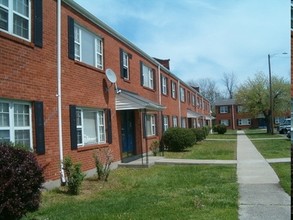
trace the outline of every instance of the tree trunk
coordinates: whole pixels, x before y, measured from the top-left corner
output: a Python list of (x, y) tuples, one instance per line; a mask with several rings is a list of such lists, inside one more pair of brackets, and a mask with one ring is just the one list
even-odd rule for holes
[(263, 112), (265, 119), (265, 120), (267, 127), (267, 134), (271, 134), (271, 125), (270, 114), (268, 114), (265, 112)]

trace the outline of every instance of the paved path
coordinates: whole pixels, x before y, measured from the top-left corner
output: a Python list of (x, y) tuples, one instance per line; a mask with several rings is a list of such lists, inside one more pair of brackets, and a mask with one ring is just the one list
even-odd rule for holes
[(239, 220), (290, 220), (290, 198), (279, 185), (279, 179), (272, 168), (259, 152), (248, 138), (243, 131), (238, 131), (239, 135), (237, 137), (237, 172), (239, 187), (240, 198), (239, 203)]

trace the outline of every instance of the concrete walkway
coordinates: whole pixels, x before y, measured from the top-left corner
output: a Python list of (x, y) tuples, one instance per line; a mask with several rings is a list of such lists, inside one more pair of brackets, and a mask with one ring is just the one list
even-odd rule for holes
[(252, 143), (244, 133), (243, 131), (238, 131), (237, 140), (237, 172), (239, 187), (240, 198), (239, 203), (239, 220), (290, 220), (290, 198), (279, 185), (279, 178), (271, 167), (261, 154), (260, 154)]

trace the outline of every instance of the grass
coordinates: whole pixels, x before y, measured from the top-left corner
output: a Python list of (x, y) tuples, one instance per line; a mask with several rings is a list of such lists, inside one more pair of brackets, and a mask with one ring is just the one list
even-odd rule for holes
[(219, 140), (221, 141), (213, 140), (207, 140), (200, 142), (196, 144), (192, 147), (183, 152), (164, 152), (164, 156), (167, 158), (186, 159), (204, 159), (225, 160), (232, 160), (236, 159), (236, 145), (237, 143), (235, 138), (235, 141), (227, 140)]
[(84, 181), (80, 195), (76, 196), (72, 196), (68, 195), (61, 189), (43, 193), (43, 201), (41, 207), (37, 212), (31, 213), (24, 219), (71, 219), (76, 219), (80, 220), (85, 219), (169, 219), (218, 219), (233, 220), (238, 218), (238, 185), (236, 179), (236, 166), (175, 166), (157, 165), (147, 169), (140, 169), (120, 168), (113, 171), (107, 183), (97, 182), (94, 178)]
[(273, 163), (275, 164), (270, 164), (277, 174), (280, 180), (280, 184), (285, 191), (289, 195), (291, 196), (291, 164), (289, 163)]
[(247, 129), (249, 130), (245, 130), (245, 134), (251, 139), (260, 138), (280, 138), (284, 137), (285, 140), (285, 136), (281, 134), (280, 134), (277, 132), (274, 133), (274, 135), (268, 134), (267, 134), (265, 129)]

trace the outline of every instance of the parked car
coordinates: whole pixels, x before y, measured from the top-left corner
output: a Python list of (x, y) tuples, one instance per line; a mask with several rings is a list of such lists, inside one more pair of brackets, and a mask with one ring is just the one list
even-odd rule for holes
[(288, 131), (291, 131), (291, 118), (287, 118), (281, 123), (280, 124), (278, 128), (279, 133), (282, 134), (287, 134)]

